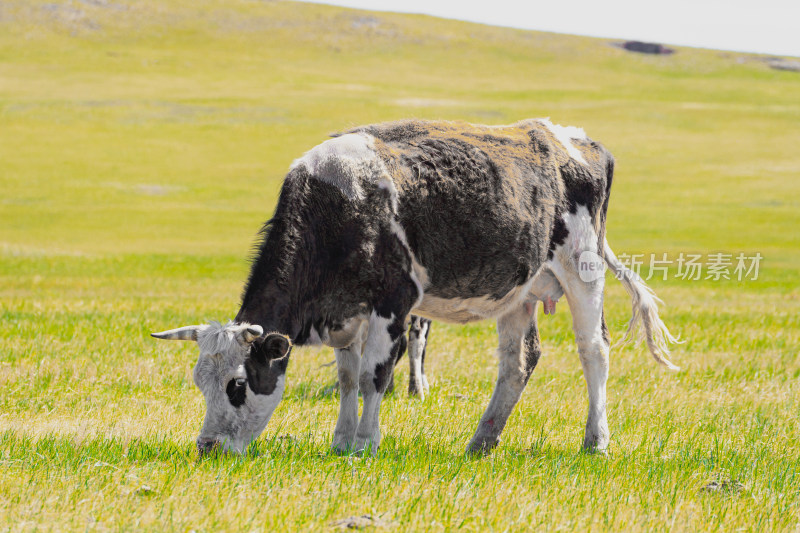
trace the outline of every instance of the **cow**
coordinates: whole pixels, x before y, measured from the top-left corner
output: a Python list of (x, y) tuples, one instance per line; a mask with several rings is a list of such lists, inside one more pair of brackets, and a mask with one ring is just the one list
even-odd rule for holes
[[(197, 444), (200, 454), (215, 448), (239, 453), (262, 432), (283, 394), (291, 345), (324, 344), (334, 348), (340, 389), (340, 406), (332, 443), (333, 452), (375, 454), (380, 442), (379, 409), (393, 369), (398, 345), (410, 314), (458, 324), (493, 318), (497, 322), (499, 370), (492, 397), (467, 448), (468, 453), (484, 454), (494, 448), (541, 355), (536, 309), (539, 301), (550, 314), (561, 296), (566, 296), (588, 393), (588, 413), (582, 447), (589, 452), (605, 452), (610, 442), (605, 403), (611, 341), (603, 314), (604, 274), (597, 269), (607, 264), (632, 298), (633, 315), (624, 338), (642, 338), (656, 362), (677, 370), (669, 360), (669, 343), (676, 341), (660, 318), (654, 292), (615, 257), (606, 238), (606, 220), (615, 159), (600, 143), (590, 140), (581, 128), (554, 125), (549, 119), (530, 119), (504, 126), (486, 126), (455, 122), (409, 120), (358, 127), (333, 136), (293, 162), (284, 180), (273, 217), (265, 224), (236, 317), (231, 323), (189, 326), (154, 334), (156, 338), (195, 340), (201, 349), (193, 378), (205, 397), (207, 410)], [(358, 416), (358, 391), (363, 397), (362, 415)]]

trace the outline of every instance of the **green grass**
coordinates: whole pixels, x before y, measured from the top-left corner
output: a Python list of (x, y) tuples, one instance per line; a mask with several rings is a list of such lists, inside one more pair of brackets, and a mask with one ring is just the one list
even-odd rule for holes
[[(770, 70), (750, 55), (681, 48), (671, 57), (628, 54), (602, 40), (503, 29), (418, 16), (376, 14), (308, 4), (233, 1), (51, 2), (10, 0), (0, 6), (0, 530), (140, 529), (203, 530), (331, 529), (338, 519), (371, 513), (387, 529), (425, 530), (795, 530), (800, 520), (800, 284), (799, 75)], [(434, 325), (427, 368), (434, 385), (424, 403), (405, 398), (406, 369), (398, 370), (399, 390), (382, 404), (382, 446), (375, 459), (341, 458), (328, 453), (337, 408), (331, 350), (297, 349), (292, 356), (285, 399), (247, 456), (197, 460), (193, 445), (203, 413), (202, 397), (190, 379), (196, 348), (150, 340), (149, 331), (234, 316), (257, 230), (272, 211), (282, 177), (292, 160), (333, 132), (359, 124), (414, 116), (500, 124), (538, 115), (583, 127), (616, 155), (617, 167), (609, 216), (609, 240), (618, 253), (759, 252), (764, 256), (758, 281), (682, 281), (655, 281), (668, 325), (685, 339), (672, 358), (682, 372), (664, 372), (639, 348), (613, 349), (608, 414), (613, 443), (608, 458), (580, 454), (587, 398), (566, 307), (540, 321), (545, 353), (493, 456), (467, 460), (462, 452), (491, 393), (496, 372), (494, 324)], [(610, 279), (605, 311), (614, 337), (618, 339), (631, 312), (624, 291)]]

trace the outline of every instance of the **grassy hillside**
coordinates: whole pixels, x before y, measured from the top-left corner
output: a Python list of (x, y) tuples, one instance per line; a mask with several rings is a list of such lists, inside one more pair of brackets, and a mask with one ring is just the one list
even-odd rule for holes
[[(800, 521), (799, 425), (800, 270), (800, 74), (771, 70), (751, 55), (679, 48), (671, 57), (632, 55), (603, 40), (504, 29), (418, 16), (373, 13), (291, 2), (106, 0), (50, 1), (2, 0), (0, 9), (0, 529), (268, 529), (295, 524), (320, 529), (341, 518), (371, 513), (382, 527), (417, 530), (620, 529), (792, 529)], [(686, 340), (673, 354), (681, 373), (662, 372), (640, 347), (613, 350), (609, 391), (610, 457), (579, 454), (587, 400), (566, 306), (540, 322), (545, 353), (493, 456), (469, 461), (461, 454), (489, 397), (496, 373), (494, 324), (434, 325), (428, 367), (435, 383), (425, 402), (407, 400), (400, 390), (382, 404), (383, 444), (376, 459), (338, 458), (327, 453), (337, 410), (330, 350), (295, 349), (285, 399), (249, 457), (196, 461), (193, 444), (203, 412), (202, 398), (190, 379), (196, 348), (150, 340), (149, 331), (234, 316), (255, 233), (272, 211), (280, 183), (291, 161), (333, 132), (363, 123), (411, 117), (505, 123), (536, 116), (583, 127), (616, 155), (617, 166), (609, 216), (609, 241), (619, 253), (763, 254), (758, 280), (680, 280), (673, 264), (667, 281), (650, 281), (668, 305), (664, 320)], [(617, 339), (631, 312), (623, 290), (610, 279), (605, 313)]]

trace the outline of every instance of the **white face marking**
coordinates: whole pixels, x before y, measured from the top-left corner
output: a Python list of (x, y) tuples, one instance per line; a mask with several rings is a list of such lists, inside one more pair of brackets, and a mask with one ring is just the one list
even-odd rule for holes
[(557, 139), (564, 147), (569, 155), (578, 162), (585, 164), (587, 163), (580, 151), (572, 144), (571, 140), (574, 139), (582, 140), (586, 139), (586, 135), (583, 129), (570, 126), (565, 127), (560, 125), (555, 125), (548, 119), (539, 119), (538, 121), (549, 129)]
[(273, 393), (269, 395), (257, 394), (246, 384), (245, 401), (238, 407), (232, 405), (226, 389), (231, 380), (247, 379), (244, 363), (250, 349), (250, 344), (242, 340), (249, 325), (230, 323), (224, 326), (213, 322), (208, 328), (198, 334), (198, 344), (201, 352), (193, 371), (194, 381), (203, 394), (207, 406), (203, 424), (198, 440), (215, 441), (221, 444), (224, 450), (239, 453), (263, 431), (282, 396), (285, 382), (284, 376), (279, 377)]
[(324, 181), (341, 189), (347, 198), (360, 200), (365, 197), (361, 185), (363, 180), (388, 176), (385, 166), (374, 149), (374, 138), (368, 134), (360, 133), (350, 133), (323, 142), (310, 150), (302, 157), (294, 161), (290, 168), (294, 169), (302, 165), (317, 179)]

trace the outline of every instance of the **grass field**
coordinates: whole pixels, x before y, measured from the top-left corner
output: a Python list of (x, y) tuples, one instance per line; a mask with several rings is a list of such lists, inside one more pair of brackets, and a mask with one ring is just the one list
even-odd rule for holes
[[(0, 9), (0, 530), (332, 530), (342, 518), (370, 514), (377, 529), (427, 531), (612, 530), (800, 530), (800, 149), (800, 74), (770, 70), (752, 55), (680, 48), (672, 57), (629, 54), (603, 40), (503, 29), (418, 16), (378, 14), (290, 2), (109, 0), (54, 1), (2, 0)], [(685, 341), (672, 355), (682, 371), (673, 374), (656, 365), (641, 347), (612, 350), (608, 416), (613, 441), (608, 457), (580, 453), (587, 397), (566, 306), (539, 321), (545, 353), (497, 448), (487, 459), (465, 459), (463, 450), (491, 393), (496, 373), (494, 324), (433, 325), (427, 368), (434, 384), (424, 402), (405, 398), (406, 369), (398, 371), (398, 390), (382, 404), (382, 446), (375, 459), (343, 458), (328, 453), (338, 404), (329, 349), (295, 349), (289, 369), (286, 395), (265, 432), (245, 456), (198, 460), (193, 446), (205, 406), (191, 379), (196, 347), (151, 340), (149, 331), (234, 316), (259, 225), (272, 213), (281, 181), (291, 161), (332, 132), (363, 123), (413, 116), (501, 124), (537, 116), (583, 127), (617, 156), (617, 166), (609, 216), (609, 241), (619, 253), (763, 254), (758, 280), (682, 280), (673, 262), (668, 279), (649, 282), (667, 303), (662, 317)], [(609, 278), (605, 312), (614, 338), (619, 339), (631, 311), (621, 286)]]

